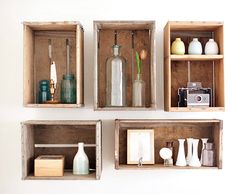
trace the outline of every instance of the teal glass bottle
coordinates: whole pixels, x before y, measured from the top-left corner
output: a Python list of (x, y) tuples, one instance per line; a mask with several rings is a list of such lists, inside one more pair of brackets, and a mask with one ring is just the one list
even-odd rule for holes
[(64, 76), (63, 74), (63, 79), (61, 83), (61, 102), (67, 104), (75, 104), (76, 102), (76, 82), (75, 78), (73, 74), (65, 74)]
[(51, 99), (50, 91), (49, 82), (48, 80), (41, 80), (39, 83), (39, 88), (38, 99), (38, 103), (42, 104)]

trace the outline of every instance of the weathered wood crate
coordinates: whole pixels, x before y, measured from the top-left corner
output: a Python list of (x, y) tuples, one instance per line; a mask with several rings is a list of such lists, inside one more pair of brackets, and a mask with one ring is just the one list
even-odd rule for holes
[[(199, 169), (217, 168), (222, 169), (222, 143), (223, 125), (223, 121), (219, 120), (211, 120), (203, 119), (193, 120), (181, 119), (177, 120), (173, 119), (161, 120), (142, 120), (136, 119), (128, 120), (130, 119), (118, 120), (117, 118), (115, 125), (115, 169), (139, 169), (148, 168), (153, 169), (164, 168), (189, 169), (193, 168), (188, 166), (184, 167), (179, 167), (175, 166), (171, 167), (164, 167), (163, 163), (163, 159), (160, 157), (159, 152), (161, 148), (166, 146), (167, 141), (174, 141), (174, 149), (173, 158), (174, 162), (176, 161), (178, 152), (178, 139), (185, 139), (190, 137), (199, 139), (202, 138), (209, 138), (208, 142), (214, 142), (215, 146), (215, 167), (200, 167)], [(154, 133), (155, 165), (143, 165), (143, 168), (141, 168), (136, 165), (127, 165), (127, 130), (131, 130), (134, 129), (136, 130), (141, 129), (154, 129)], [(202, 145), (200, 140), (199, 142), (198, 149), (198, 156), (200, 157)], [(187, 145), (185, 142), (185, 149), (187, 152)]]
[[(95, 110), (150, 110), (156, 108), (156, 70), (155, 55), (156, 57), (155, 48), (155, 21), (95, 21), (94, 23), (95, 65), (95, 77), (94, 106)], [(106, 59), (112, 55), (112, 46), (115, 44), (121, 45), (121, 55), (127, 60), (126, 69), (126, 74), (127, 82), (126, 91), (127, 107), (106, 107), (106, 86), (105, 82), (106, 78)], [(143, 60), (142, 77), (146, 84), (146, 92), (145, 100), (146, 98), (146, 103), (145, 107), (138, 108), (136, 107), (132, 107), (132, 85), (133, 81), (136, 77), (137, 71), (137, 67), (135, 59), (135, 51), (140, 52), (143, 48), (148, 52), (147, 59)]]
[[(24, 35), (24, 95), (23, 102), (24, 106), (29, 107), (79, 107), (83, 106), (84, 102), (84, 74), (83, 70), (84, 66), (84, 34), (82, 26), (79, 22), (24, 22), (24, 27), (23, 31)], [(39, 80), (50, 80), (50, 63), (48, 47), (49, 43), (49, 39), (51, 40), (52, 50), (52, 60), (56, 62), (57, 76), (57, 87), (55, 97), (58, 100), (60, 100), (60, 84), (63, 76), (66, 72), (66, 39), (69, 39), (70, 47), (70, 73), (74, 73), (76, 80), (76, 89), (77, 97), (76, 104), (38, 104)]]
[[(27, 121), (22, 123), (22, 179), (57, 179), (61, 180), (66, 179), (70, 180), (75, 179), (100, 179), (102, 166), (101, 155), (101, 137), (102, 125), (101, 121), (39, 121), (33, 120), (35, 121)], [(64, 176), (60, 177), (38, 177), (34, 176), (34, 159), (42, 155), (61, 155), (65, 156)], [(89, 159), (90, 171), (89, 175), (83, 175), (79, 176), (72, 173), (73, 167), (73, 161), (74, 157), (78, 150), (78, 142), (84, 142), (85, 146), (85, 151)]]
[[(224, 26), (222, 22), (171, 22), (173, 21), (167, 23), (164, 29), (164, 80), (165, 90), (164, 95), (165, 107), (165, 111), (213, 111), (224, 111), (224, 39), (223, 28)], [(193, 82), (201, 82), (203, 87), (204, 88), (212, 88), (213, 103), (211, 107), (197, 108), (199, 107), (178, 107), (178, 88), (186, 87), (188, 81)], [(193, 38), (198, 38), (202, 45), (203, 49), (203, 55), (188, 55), (188, 46)], [(184, 41), (186, 54), (184, 55), (175, 55), (171, 54), (171, 44), (177, 37)], [(206, 43), (211, 37), (218, 43), (219, 49), (219, 54), (215, 55), (204, 55), (204, 47)]]

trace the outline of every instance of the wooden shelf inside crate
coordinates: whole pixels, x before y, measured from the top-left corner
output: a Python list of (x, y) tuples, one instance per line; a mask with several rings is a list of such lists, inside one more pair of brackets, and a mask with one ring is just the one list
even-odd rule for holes
[(196, 60), (198, 61), (217, 60), (223, 59), (223, 55), (190, 55), (186, 54), (184, 55), (171, 55), (171, 57), (170, 57), (172, 61), (179, 61), (177, 60), (183, 61), (181, 60), (186, 61), (192, 61)]
[(214, 112), (223, 111), (226, 109), (223, 107), (204, 107), (206, 108), (202, 107), (203, 108), (194, 107), (190, 108), (192, 107), (172, 107), (167, 110), (170, 112)]
[[(158, 120), (144, 119), (128, 119), (118, 120), (117, 118), (115, 126), (115, 168), (118, 169), (158, 169), (222, 169), (222, 136), (223, 124), (221, 120), (211, 119), (213, 120), (205, 119), (162, 119)], [(215, 146), (215, 166), (211, 167), (204, 167), (196, 168), (185, 166), (187, 167), (179, 167), (175, 166), (171, 167), (163, 167), (163, 161), (159, 155), (159, 152), (162, 147), (165, 147), (167, 141), (174, 141), (174, 146), (173, 159), (175, 164), (177, 158), (178, 150), (178, 139), (183, 138), (185, 139), (190, 137), (199, 139), (202, 138), (209, 138), (209, 142), (214, 142)], [(143, 130), (148, 129), (154, 129), (154, 141), (155, 165), (144, 165), (140, 168), (136, 165), (127, 165), (127, 130), (131, 130), (134, 129), (136, 130), (141, 129)], [(201, 153), (201, 141), (199, 141), (198, 152), (199, 158)], [(187, 145), (185, 142), (185, 149), (187, 152)]]
[[(155, 53), (155, 21), (94, 21), (95, 47), (95, 87), (94, 110), (132, 110), (134, 111), (139, 110), (149, 110), (156, 109), (156, 74)], [(126, 69), (126, 95), (127, 107), (110, 107), (112, 108), (106, 106), (106, 59), (112, 55), (112, 51), (111, 47), (115, 44), (115, 32), (117, 44), (121, 45), (121, 55), (127, 60)], [(137, 66), (135, 60), (135, 51), (140, 52), (144, 48), (148, 53), (146, 59), (142, 61), (143, 63), (142, 74), (142, 78), (145, 82), (145, 101), (146, 99), (145, 107), (141, 107), (137, 108), (132, 106), (132, 85), (133, 81), (136, 77), (137, 71)], [(134, 38), (134, 44), (132, 50), (132, 35)]]
[[(84, 56), (83, 47), (83, 28), (79, 22), (24, 22), (24, 94), (23, 103), (25, 107), (40, 108), (77, 108), (82, 107), (84, 103), (83, 84), (83, 54)], [(50, 80), (50, 68), (51, 62), (49, 58), (49, 40), (51, 40), (52, 54), (52, 61), (55, 61), (56, 66), (57, 82), (56, 92), (54, 98), (60, 102), (60, 91), (61, 89), (60, 84), (64, 74), (66, 74), (66, 39), (69, 39), (70, 51), (70, 73), (74, 74), (76, 81), (76, 102), (73, 104), (39, 104), (38, 95), (39, 97), (39, 82), (42, 80)]]
[(42, 155), (61, 155), (65, 156), (65, 169), (73, 169), (73, 159), (78, 150), (78, 142), (84, 142), (85, 146), (84, 145), (85, 152), (89, 159), (89, 165), (91, 169), (95, 169), (96, 172), (91, 174), (87, 176), (78, 177), (73, 175), (69, 172), (65, 171), (65, 175), (62, 177), (50, 177), (49, 179), (93, 179), (100, 179), (101, 173), (101, 121), (73, 121), (67, 120), (53, 121), (38, 120), (34, 121), (27, 121), (22, 123), (22, 166), (23, 164), (22, 173), (22, 179), (35, 179), (33, 180), (48, 178), (42, 177), (33, 177), (34, 167), (34, 159)]

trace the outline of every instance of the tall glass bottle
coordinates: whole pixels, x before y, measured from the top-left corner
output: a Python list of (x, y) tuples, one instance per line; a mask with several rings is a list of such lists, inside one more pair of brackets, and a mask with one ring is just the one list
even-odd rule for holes
[(120, 47), (122, 46), (117, 45), (113, 45), (113, 56), (109, 57), (106, 62), (106, 106), (126, 106), (126, 74), (125, 70), (126, 66), (126, 59), (121, 56), (120, 55)]
[(137, 76), (133, 83), (132, 101), (132, 105), (135, 107), (141, 107), (145, 106), (145, 83), (141, 78), (141, 74), (137, 74)]

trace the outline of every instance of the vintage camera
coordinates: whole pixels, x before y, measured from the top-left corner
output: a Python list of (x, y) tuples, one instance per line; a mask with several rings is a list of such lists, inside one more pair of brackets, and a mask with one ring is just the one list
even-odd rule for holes
[(181, 107), (211, 107), (212, 105), (212, 89), (210, 88), (203, 88), (200, 82), (188, 82), (187, 87), (188, 88), (179, 88), (178, 91), (178, 106)]

